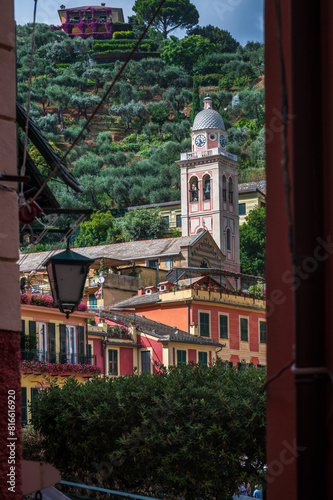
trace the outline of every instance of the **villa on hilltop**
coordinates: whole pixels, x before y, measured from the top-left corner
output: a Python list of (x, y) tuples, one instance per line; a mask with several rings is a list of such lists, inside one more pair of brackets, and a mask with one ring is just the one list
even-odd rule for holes
[(101, 3), (101, 6), (85, 6), (66, 9), (65, 5), (61, 5), (58, 11), (61, 23), (61, 26), (53, 26), (53, 29), (61, 29), (71, 37), (79, 36), (83, 38), (92, 37), (95, 39), (112, 39), (114, 31), (125, 31), (130, 29), (130, 25), (124, 24), (123, 8), (115, 7), (107, 7), (105, 3)]

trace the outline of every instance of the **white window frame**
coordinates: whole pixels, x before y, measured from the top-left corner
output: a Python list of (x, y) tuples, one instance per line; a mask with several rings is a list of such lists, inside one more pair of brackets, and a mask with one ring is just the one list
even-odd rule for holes
[[(36, 322), (37, 331), (38, 337), (38, 357), (40, 361), (47, 361), (47, 342), (48, 338), (47, 333), (47, 327), (46, 323), (40, 322)], [(42, 336), (43, 338), (43, 348), (41, 348), (42, 344)], [(44, 327), (44, 331), (43, 333), (43, 329)]]
[[(77, 361), (76, 356), (77, 352), (76, 339), (76, 326), (70, 325), (66, 325), (66, 349), (67, 355), (70, 359), (71, 361), (69, 362), (72, 362), (72, 354), (73, 356), (73, 362), (76, 363)], [(73, 332), (72, 340), (71, 338), (71, 332)]]

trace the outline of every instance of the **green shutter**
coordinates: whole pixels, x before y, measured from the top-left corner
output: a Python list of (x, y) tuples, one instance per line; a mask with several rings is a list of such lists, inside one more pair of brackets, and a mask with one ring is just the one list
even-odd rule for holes
[(199, 313), (200, 319), (200, 336), (209, 337), (210, 335), (209, 315), (209, 313)]
[(261, 321), (259, 322), (260, 328), (260, 343), (266, 343), (266, 321)]
[(85, 341), (84, 343), (85, 338), (84, 331), (84, 327), (82, 326), (78, 326), (78, 362), (81, 363), (85, 363), (85, 358), (84, 360), (85, 354)]
[(241, 318), (240, 321), (241, 337), (241, 341), (248, 341), (248, 319), (244, 318)]
[(224, 315), (220, 315), (220, 338), (228, 339), (228, 316)]
[(23, 426), (27, 425), (27, 389), (24, 387), (22, 387), (21, 390), (21, 425)]
[(205, 364), (206, 366), (208, 363), (208, 357), (207, 352), (199, 352), (198, 355), (198, 362), (201, 363)]
[(49, 323), (48, 326), (48, 341), (49, 339), (48, 346), (48, 359), (50, 363), (55, 363), (56, 361), (56, 349), (55, 328), (55, 324), (53, 323)]
[(184, 350), (177, 350), (177, 366), (180, 366), (182, 364), (186, 364), (186, 351)]
[(118, 351), (116, 350), (111, 350), (111, 349), (108, 351), (109, 355), (109, 375), (113, 375), (117, 376), (118, 374)]
[(144, 373), (149, 373), (151, 372), (151, 368), (150, 351), (142, 351), (141, 354), (141, 372)]
[(31, 351), (36, 350), (37, 348), (37, 336), (36, 325), (36, 321), (29, 321), (29, 335), (26, 339), (25, 349)]
[(20, 348), (21, 352), (24, 351), (25, 351), (25, 320), (21, 320), (21, 324), (20, 341)]
[(34, 422), (34, 418), (32, 406), (31, 406), (39, 391), (39, 389), (37, 388), (31, 388), (31, 398), (30, 402), (31, 420), (31, 424), (35, 423)]
[(62, 363), (66, 363), (67, 361), (66, 348), (66, 338), (67, 334), (66, 325), (60, 323), (59, 328), (59, 343), (60, 349), (59, 362)]

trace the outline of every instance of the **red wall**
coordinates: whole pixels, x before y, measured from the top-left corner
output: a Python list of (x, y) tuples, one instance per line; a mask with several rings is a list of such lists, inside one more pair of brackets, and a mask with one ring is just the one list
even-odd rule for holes
[[(190, 323), (194, 322), (197, 326), (199, 319), (199, 311), (206, 311), (211, 313), (211, 337), (223, 344), (223, 339), (219, 339), (219, 321), (218, 317), (219, 313), (225, 313), (229, 315), (229, 348), (238, 350), (240, 348), (239, 325), (239, 316), (249, 317), (249, 344), (250, 350), (254, 353), (259, 352), (259, 338), (258, 319), (265, 319), (265, 312), (256, 310), (246, 310), (226, 307), (221, 304), (218, 305), (192, 302), (191, 304), (190, 317)], [(180, 330), (188, 331), (188, 308), (186, 304), (182, 303), (176, 303), (162, 306), (158, 304), (151, 306), (138, 309), (135, 313), (171, 326), (177, 326)], [(235, 364), (241, 360), (237, 357), (233, 356), (230, 360)], [(254, 355), (252, 362), (258, 365), (258, 358)]]
[(97, 366), (101, 369), (101, 373), (105, 375), (105, 361), (103, 355), (104, 354), (105, 356), (105, 349), (103, 349), (102, 344), (102, 340), (100, 339), (93, 339), (89, 338), (89, 340), (92, 340), (93, 344), (93, 353), (96, 357), (96, 366)]
[(120, 347), (120, 375), (129, 375), (133, 373), (133, 347)]

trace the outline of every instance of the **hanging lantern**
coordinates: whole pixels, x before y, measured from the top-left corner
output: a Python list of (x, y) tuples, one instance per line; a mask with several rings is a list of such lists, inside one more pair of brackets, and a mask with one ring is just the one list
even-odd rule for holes
[(90, 265), (94, 262), (94, 259), (90, 259), (68, 249), (53, 256), (45, 262), (55, 306), (59, 308), (62, 313), (68, 318), (69, 314), (73, 313), (79, 304), (82, 298), (84, 286)]

